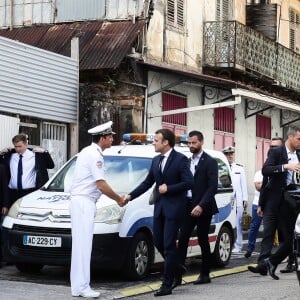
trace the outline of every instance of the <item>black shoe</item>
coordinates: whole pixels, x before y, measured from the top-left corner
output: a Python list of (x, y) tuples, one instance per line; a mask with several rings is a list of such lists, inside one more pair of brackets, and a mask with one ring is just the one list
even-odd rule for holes
[(178, 264), (177, 270), (175, 275), (173, 284), (172, 285), (172, 289), (173, 289), (182, 284), (182, 277), (187, 271), (186, 267), (185, 266), (180, 264), (179, 266)]
[(182, 283), (182, 276), (176, 276), (174, 279), (174, 281), (171, 288), (174, 289), (178, 286), (180, 286)]
[(211, 283), (211, 280), (209, 276), (201, 275), (200, 275), (197, 280), (192, 283), (195, 285), (202, 284), (206, 284)]
[(247, 251), (244, 256), (246, 257), (244, 258), (248, 258), (251, 257), (252, 253), (248, 251)]
[(164, 285), (162, 285), (159, 289), (159, 290), (154, 293), (154, 296), (158, 297), (159, 296), (163, 296), (172, 294), (172, 288)]
[(279, 278), (275, 273), (277, 266), (278, 265), (273, 265), (270, 261), (268, 257), (267, 259), (263, 260), (265, 261), (268, 272), (271, 277), (276, 280), (279, 280)]
[(251, 266), (248, 266), (248, 270), (253, 273), (259, 274), (265, 276), (267, 275), (267, 267), (261, 264), (259, 264), (255, 267)]
[(295, 265), (291, 264), (288, 263), (285, 269), (280, 270), (281, 273), (291, 273), (296, 270), (296, 269)]

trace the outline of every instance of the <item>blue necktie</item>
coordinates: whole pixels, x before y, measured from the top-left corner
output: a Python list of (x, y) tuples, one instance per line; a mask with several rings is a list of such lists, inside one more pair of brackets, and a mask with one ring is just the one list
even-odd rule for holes
[(159, 169), (162, 174), (162, 164), (164, 157), (164, 155), (161, 155), (159, 159)]
[(18, 190), (22, 190), (22, 175), (23, 171), (22, 162), (22, 155), (19, 155), (18, 169), (17, 176), (17, 188)]

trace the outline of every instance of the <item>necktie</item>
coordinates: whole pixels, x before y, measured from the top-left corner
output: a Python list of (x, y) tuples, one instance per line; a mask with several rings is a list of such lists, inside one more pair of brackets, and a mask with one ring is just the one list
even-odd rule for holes
[(161, 155), (159, 161), (159, 166), (158, 164), (160, 171), (161, 173), (163, 171), (162, 164), (164, 157), (164, 155)]
[(19, 155), (18, 169), (17, 176), (17, 186), (18, 190), (22, 190), (22, 175), (23, 171), (22, 162), (22, 155)]

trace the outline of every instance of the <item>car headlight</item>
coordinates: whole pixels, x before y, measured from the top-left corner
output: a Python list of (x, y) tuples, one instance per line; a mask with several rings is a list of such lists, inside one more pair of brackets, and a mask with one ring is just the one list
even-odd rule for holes
[(22, 201), (22, 198), (21, 198), (16, 201), (15, 201), (11, 207), (8, 212), (8, 216), (12, 218), (18, 218), (19, 209)]
[(114, 204), (109, 206), (99, 208), (97, 211), (95, 219), (95, 222), (103, 223), (114, 224), (120, 223), (125, 212), (125, 207), (119, 207), (118, 205)]
[(299, 234), (300, 234), (300, 214), (298, 214), (298, 217), (296, 221), (295, 228), (295, 232)]

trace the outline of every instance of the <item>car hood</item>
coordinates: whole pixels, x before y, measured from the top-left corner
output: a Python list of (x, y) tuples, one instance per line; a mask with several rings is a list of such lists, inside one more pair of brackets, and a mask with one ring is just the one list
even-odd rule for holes
[[(19, 216), (22, 215), (22, 219), (37, 219), (41, 221), (42, 219), (46, 218), (50, 215), (55, 218), (60, 219), (61, 222), (69, 221), (70, 219), (69, 205), (70, 201), (70, 195), (69, 193), (38, 190), (23, 197), (20, 202), (19, 211)], [(103, 194), (98, 200), (96, 204), (97, 209), (117, 203)]]

